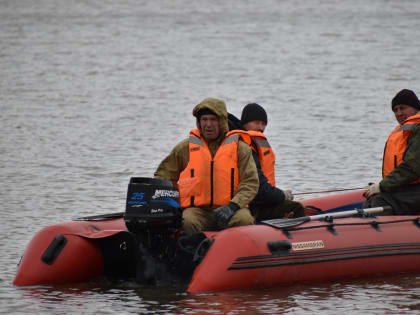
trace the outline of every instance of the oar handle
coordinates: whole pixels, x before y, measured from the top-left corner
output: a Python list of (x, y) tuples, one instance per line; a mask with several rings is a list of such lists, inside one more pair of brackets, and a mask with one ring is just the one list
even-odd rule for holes
[(360, 213), (361, 214), (366, 214), (382, 212), (385, 210), (388, 210), (392, 207), (388, 207), (384, 206), (386, 207), (378, 207), (362, 209), (357, 209), (345, 211), (337, 212), (333, 212), (329, 213), (310, 216), (308, 217), (311, 221), (316, 220), (323, 219), (327, 217), (342, 217)]

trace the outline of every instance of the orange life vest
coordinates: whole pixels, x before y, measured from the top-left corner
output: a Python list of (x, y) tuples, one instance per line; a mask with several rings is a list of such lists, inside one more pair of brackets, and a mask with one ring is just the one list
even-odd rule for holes
[(256, 131), (232, 130), (226, 135), (234, 135), (239, 134), (243, 140), (245, 142), (257, 153), (263, 174), (267, 177), (269, 183), (273, 186), (275, 186), (275, 156), (274, 152), (268, 142), (266, 137), (263, 133)]
[[(407, 143), (410, 136), (413, 128), (420, 123), (420, 115), (418, 114), (409, 117), (403, 124), (396, 127), (390, 134), (386, 143), (384, 153), (382, 173), (384, 177), (391, 173), (397, 166), (403, 162), (403, 156), (406, 149)], [(415, 181), (411, 184), (420, 183), (420, 178)]]
[(236, 193), (239, 183), (239, 171), (237, 163), (238, 159), (238, 147), (239, 135), (226, 136), (222, 143), (213, 157), (204, 139), (198, 130), (195, 129), (190, 132), (189, 143), (189, 162), (186, 168), (181, 172), (178, 183), (178, 187), (180, 194), (180, 203), (182, 208), (193, 207), (210, 207), (215, 208), (229, 203)]

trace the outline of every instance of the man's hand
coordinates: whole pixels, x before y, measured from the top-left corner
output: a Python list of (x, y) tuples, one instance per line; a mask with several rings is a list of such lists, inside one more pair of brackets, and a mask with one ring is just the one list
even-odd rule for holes
[(288, 218), (286, 219), (294, 218), (294, 212), (292, 211), (288, 212), (285, 213), (283, 218)]
[(365, 192), (364, 190), (363, 196), (366, 198), (368, 198), (372, 196), (380, 193), (381, 192), (380, 189), (379, 183), (375, 183), (370, 185), (366, 187), (365, 188)]
[(214, 214), (219, 225), (220, 226), (226, 226), (229, 221), (234, 214), (236, 212), (229, 206), (231, 205), (224, 205), (214, 209)]
[(294, 198), (294, 197), (291, 190), (287, 189), (288, 190), (284, 190), (285, 198), (285, 200), (290, 200), (291, 202)]

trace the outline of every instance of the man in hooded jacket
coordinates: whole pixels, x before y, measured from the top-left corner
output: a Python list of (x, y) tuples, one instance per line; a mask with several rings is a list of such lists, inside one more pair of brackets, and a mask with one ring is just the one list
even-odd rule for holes
[(420, 102), (414, 92), (407, 89), (403, 89), (395, 95), (391, 104), (392, 110), (399, 125), (393, 130), (389, 136), (385, 146), (382, 171), (383, 179), (378, 183), (372, 184), (365, 188), (364, 196), (368, 199), (363, 204), (363, 208), (390, 206), (392, 209), (385, 211), (379, 214), (386, 215), (411, 215), (420, 213)]
[(257, 193), (259, 185), (257, 169), (249, 146), (237, 136), (226, 136), (229, 130), (228, 125), (226, 105), (223, 101), (213, 98), (207, 98), (193, 108), (193, 115), (197, 120), (197, 129), (191, 130), (189, 138), (182, 141), (175, 146), (171, 152), (160, 164), (155, 173), (155, 177), (170, 180), (176, 184), (180, 193), (180, 203), (182, 208), (183, 228), (186, 235), (191, 235), (204, 231), (236, 226), (254, 224), (254, 219), (249, 210), (246, 206), (251, 202)]

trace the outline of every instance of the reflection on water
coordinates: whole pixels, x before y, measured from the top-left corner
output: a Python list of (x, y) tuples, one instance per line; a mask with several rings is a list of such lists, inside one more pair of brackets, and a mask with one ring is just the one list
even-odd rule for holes
[(243, 105), (256, 101), (266, 108), (269, 118), (267, 135), (277, 156), (276, 173), (278, 185), (299, 192), (358, 187), (379, 179), (384, 141), (396, 123), (388, 105), (395, 93), (405, 87), (420, 93), (420, 43), (418, 37), (420, 6), (418, 1), (357, 0), (281, 1), (188, 1), (184, 0), (98, 1), (7, 0), (0, 3), (0, 173), (2, 185), (0, 191), (2, 230), (0, 266), (0, 311), (7, 313), (191, 313), (239, 314), (282, 313), (408, 313), (419, 309), (419, 278), (414, 276), (265, 290), (208, 294), (189, 296), (182, 287), (145, 288), (129, 282), (102, 282), (58, 287), (16, 288), (11, 285), (20, 256), (35, 233), (44, 227), (80, 216), (124, 211), (127, 183), (131, 176), (150, 176), (172, 146), (186, 136), (195, 123), (191, 113), (192, 107), (206, 97), (217, 97), (226, 101), (230, 112), (239, 116)]
[[(117, 312), (128, 313), (140, 313), (201, 314), (205, 313), (218, 314), (278, 314), (287, 313), (312, 314), (318, 312), (323, 314), (354, 313), (382, 314), (386, 313), (395, 314), (411, 313), (415, 311), (420, 311), (419, 290), (414, 287), (420, 285), (420, 277), (411, 275), (389, 277), (378, 279), (368, 279), (348, 281), (328, 284), (296, 285), (292, 287), (251, 290), (243, 290), (193, 295), (189, 295), (176, 286), (141, 286), (132, 281), (120, 281), (103, 279), (98, 282), (68, 286), (22, 288), (18, 289), (19, 294), (25, 302), (42, 309), (59, 304), (61, 313), (72, 312), (86, 312), (93, 313), (103, 309), (105, 313)], [(15, 303), (6, 308), (12, 311), (23, 306), (19, 303)]]

